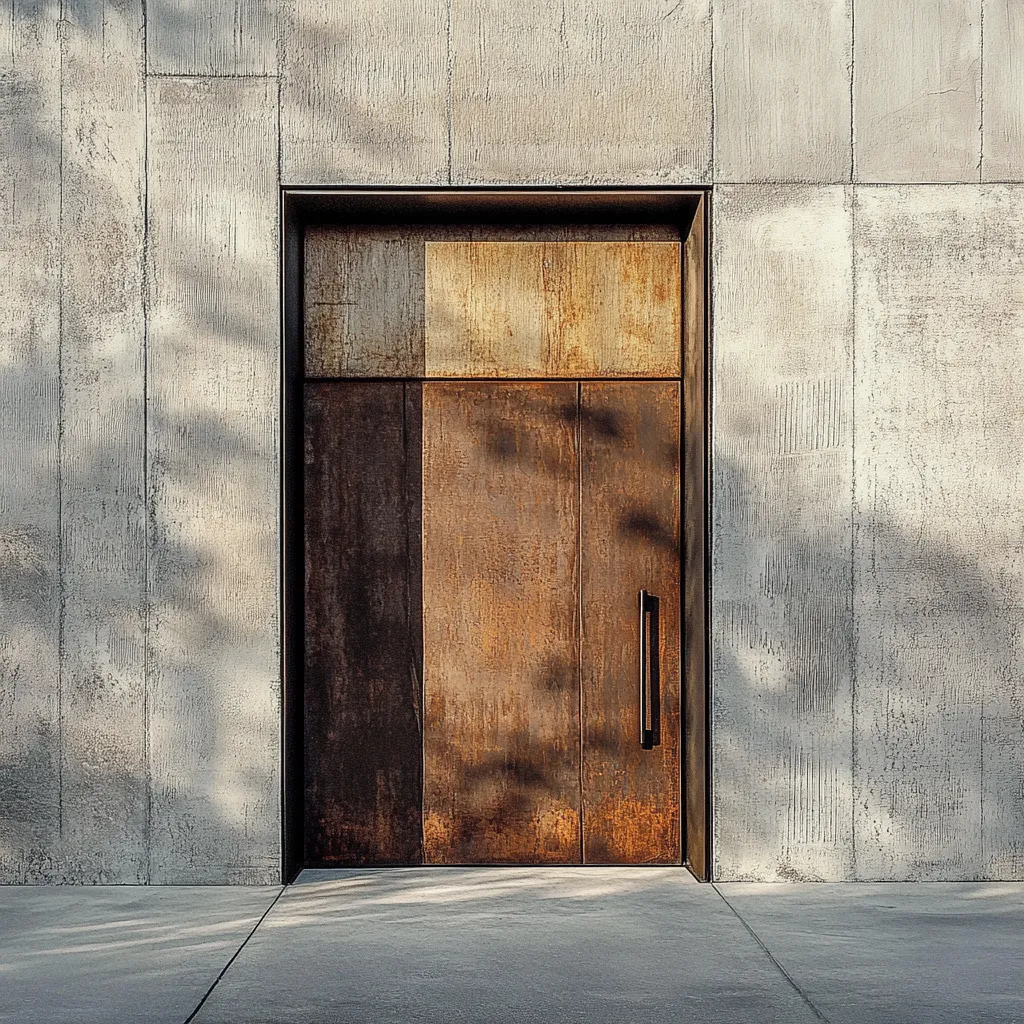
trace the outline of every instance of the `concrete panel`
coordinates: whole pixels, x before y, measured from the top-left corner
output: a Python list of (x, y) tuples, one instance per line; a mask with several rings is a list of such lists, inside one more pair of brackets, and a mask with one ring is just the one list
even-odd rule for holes
[(502, 0), (467, 0), (452, 7), (451, 45), (452, 179), (455, 183), (503, 182), (662, 183), (710, 180), (712, 110), (711, 103), (711, 20), (708, 0), (600, 0), (558, 5), (541, 0), (507, 3)]
[(147, 4), (145, 31), (149, 72), (188, 75), (253, 75), (277, 73), (277, 33), (278, 11), (282, 0), (246, 0), (227, 4), (216, 0), (160, 0)]
[(146, 589), (143, 270), (145, 113), (142, 35), (143, 17), (141, 0), (118, 0), (99, 7), (90, 0), (65, 0), (63, 7), (64, 45), (61, 324), (62, 328), (61, 443), (61, 511), (64, 590), (61, 665), (61, 715), (65, 874), (67, 880), (130, 883), (148, 879), (148, 773), (146, 741), (145, 638)]
[(278, 879), (280, 868), (280, 761), (277, 568), (279, 381), (276, 83), (260, 79), (151, 79), (149, 83), (149, 294), (148, 393), (150, 600), (149, 650), (152, 788), (152, 881), (261, 883)]
[(593, 1024), (707, 1022), (714, 1024), (800, 1024), (820, 1020), (710, 885), (698, 885), (683, 868), (438, 868), (306, 872), (283, 894), (195, 1018), (198, 1024), (250, 1024), (254, 1019), (292, 1024), (332, 1021), (491, 1024), (549, 1021)]
[(984, 0), (983, 120), (983, 180), (1024, 180), (1024, 6), (1017, 0)]
[(443, 0), (410, 0), (384, 8), (372, 0), (292, 0), (282, 28), (281, 171), (284, 183), (443, 183), (448, 179), (447, 76), (447, 3)]
[(0, 882), (45, 880), (56, 875), (60, 825), (59, 756), (59, 698), (60, 534), (58, 484), (59, 394), (60, 55), (57, 31), (58, 3), (50, 2), (8, 4), (0, 20), (0, 221), (0, 266), (4, 267), (0, 296), (0, 542)]
[(850, 180), (852, 158), (851, 145), (852, 0), (793, 0), (784, 4), (776, 0), (714, 0), (715, 180), (738, 182), (782, 180), (837, 182)]
[(895, 4), (887, 0), (854, 0), (855, 22), (854, 61), (854, 97), (855, 179), (867, 182), (977, 181), (981, 146), (981, 0), (907, 0)]
[(867, 879), (959, 879), (1024, 876), (1024, 798), (1019, 781), (1024, 770), (1024, 692), (1020, 622), (1024, 611), (1024, 541), (1019, 498), (1024, 482), (1024, 279), (1021, 275), (1024, 190), (1008, 186), (858, 188), (856, 205), (857, 319), (855, 377), (856, 453), (854, 600), (858, 625), (855, 759), (857, 876)]
[(852, 870), (851, 743), (851, 486), (852, 204), (849, 186), (723, 186), (716, 190), (714, 206), (714, 289), (712, 487), (712, 711), (715, 877), (722, 879), (843, 879)]

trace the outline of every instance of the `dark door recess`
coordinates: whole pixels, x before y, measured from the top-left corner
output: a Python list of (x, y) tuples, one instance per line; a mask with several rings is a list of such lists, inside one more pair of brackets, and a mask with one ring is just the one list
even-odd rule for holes
[(670, 230), (612, 228), (581, 239), (481, 240), (474, 231), (380, 229), (329, 235), (307, 245), (306, 379), (303, 386), (305, 615), (304, 670), (304, 863), (313, 866), (428, 864), (678, 864), (682, 862), (682, 445), (683, 402), (681, 245)]

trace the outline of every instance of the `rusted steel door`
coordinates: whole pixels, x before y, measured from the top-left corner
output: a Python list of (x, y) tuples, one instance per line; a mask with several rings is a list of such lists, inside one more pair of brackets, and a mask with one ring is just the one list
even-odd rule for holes
[[(680, 385), (673, 382), (588, 382), (581, 384), (581, 656), (583, 859), (590, 864), (678, 863), (680, 855), (680, 620), (679, 538), (680, 514), (679, 459)], [(638, 596), (642, 590), (647, 594), (642, 610)], [(642, 672), (641, 645), (646, 640)]]
[(306, 861), (311, 864), (466, 863), (680, 864), (680, 428), (678, 244), (650, 243), (425, 241), (418, 272), (415, 253), (402, 261), (403, 280), (423, 275), (423, 308), (384, 319), (410, 333), (402, 344), (421, 375), (401, 380), (375, 364), (363, 322), (342, 297), (335, 303), (351, 321), (330, 328), (348, 344), (364, 345), (358, 358), (317, 336), (314, 357), (333, 366), (358, 366), (375, 380), (309, 380), (306, 386)]

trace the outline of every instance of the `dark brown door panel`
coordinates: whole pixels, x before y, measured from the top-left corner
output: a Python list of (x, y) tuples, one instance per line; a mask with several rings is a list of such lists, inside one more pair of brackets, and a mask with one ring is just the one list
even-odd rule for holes
[(305, 855), (308, 865), (416, 864), (422, 861), (422, 786), (420, 574), (420, 384), (386, 383), (307, 383), (305, 390), (305, 803)]

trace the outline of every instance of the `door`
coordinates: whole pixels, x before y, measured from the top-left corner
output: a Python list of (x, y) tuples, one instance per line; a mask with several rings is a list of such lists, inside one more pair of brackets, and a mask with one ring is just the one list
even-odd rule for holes
[[(306, 860), (313, 864), (387, 864), (680, 863), (680, 383), (661, 336), (679, 348), (666, 307), (679, 301), (664, 252), (616, 247), (470, 243), (427, 244), (423, 364), (432, 375), (478, 379), (309, 380), (305, 388), (306, 598)], [(639, 275), (641, 288), (622, 285)]]
[[(471, 383), (425, 384), (423, 408), (424, 853), (427, 863), (677, 863), (679, 859), (679, 737), (678, 384), (659, 382)], [(640, 676), (640, 642), (643, 631), (655, 642), (643, 681)], [(649, 602), (641, 625), (639, 593), (643, 588), (658, 600)], [(650, 735), (641, 746), (640, 711), (647, 715)]]

